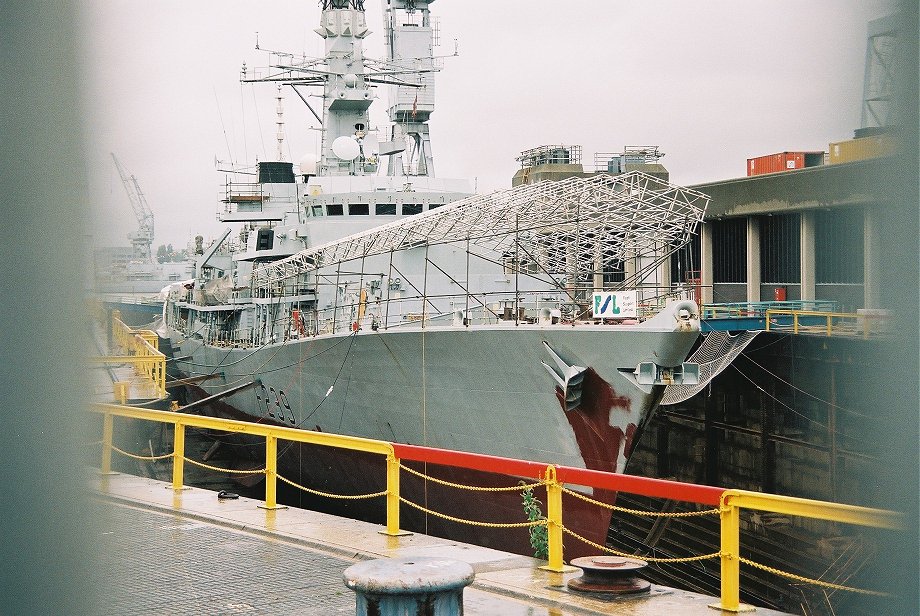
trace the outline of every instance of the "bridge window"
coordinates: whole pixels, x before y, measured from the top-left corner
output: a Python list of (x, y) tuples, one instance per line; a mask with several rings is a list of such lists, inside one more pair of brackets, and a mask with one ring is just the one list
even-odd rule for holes
[(423, 208), (422, 204), (407, 204), (403, 203), (402, 206), (402, 215), (411, 215), (420, 214)]
[(363, 203), (358, 203), (354, 204), (349, 204), (349, 215), (369, 215), (369, 204)]
[(342, 204), (329, 204), (326, 206), (327, 216), (342, 216), (344, 213), (343, 209), (344, 209)]
[(376, 215), (396, 215), (396, 204), (390, 203), (378, 203), (375, 207), (375, 211)]

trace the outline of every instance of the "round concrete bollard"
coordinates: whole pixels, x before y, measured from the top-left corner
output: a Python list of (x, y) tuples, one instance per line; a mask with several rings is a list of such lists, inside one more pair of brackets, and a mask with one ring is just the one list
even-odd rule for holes
[(345, 585), (356, 592), (356, 616), (400, 616), (407, 614), (422, 616), (457, 616), (463, 614), (463, 589), (474, 580), (474, 571), (468, 563), (440, 558), (403, 558), (399, 559), (381, 559), (362, 562), (351, 566), (343, 574)]

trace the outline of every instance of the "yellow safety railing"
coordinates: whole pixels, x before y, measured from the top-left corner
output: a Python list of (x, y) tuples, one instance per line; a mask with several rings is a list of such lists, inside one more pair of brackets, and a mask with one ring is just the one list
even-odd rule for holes
[[(721, 497), (720, 513), (721, 525), (721, 601), (711, 607), (731, 612), (752, 611), (754, 607), (740, 605), (740, 588), (739, 579), (741, 562), (804, 582), (813, 583), (839, 589), (855, 590), (785, 573), (740, 557), (740, 509), (749, 509), (894, 530), (903, 528), (902, 515), (889, 511), (820, 501), (739, 490), (726, 490)], [(884, 594), (875, 592), (862, 591), (868, 594)]]
[(166, 356), (158, 350), (158, 343), (159, 339), (156, 333), (150, 330), (134, 330), (121, 321), (119, 311), (115, 310), (112, 313), (111, 329), (113, 341), (128, 354), (92, 358), (93, 362), (112, 364), (129, 364), (133, 365), (137, 374), (143, 375), (152, 382), (157, 396), (161, 398), (166, 397)]
[(786, 327), (775, 323), (771, 323), (772, 318), (781, 315), (792, 316), (792, 325), (793, 333), (797, 334), (801, 331), (811, 331), (802, 329), (809, 326), (801, 324), (801, 317), (810, 317), (825, 320), (823, 328), (827, 336), (832, 336), (835, 332), (840, 335), (852, 335), (861, 331), (863, 338), (868, 338), (873, 329), (872, 325), (874, 321), (884, 321), (890, 317), (886, 314), (879, 314), (870, 312), (862, 313), (853, 313), (776, 309), (770, 309), (765, 312), (766, 322), (766, 331), (775, 330)]
[[(749, 509), (887, 529), (903, 529), (902, 515), (897, 512), (799, 498), (689, 484), (501, 458), (506, 464), (493, 471), (534, 476), (535, 470), (539, 473), (537, 483), (497, 488), (469, 486), (444, 481), (403, 466), (396, 448), (410, 459), (424, 461), (423, 452), (435, 452), (429, 459), (437, 464), (460, 465), (479, 459), (470, 468), (482, 470), (481, 460), (489, 456), (390, 443), (385, 441), (226, 419), (112, 404), (93, 404), (92, 409), (103, 414), (103, 426), (101, 472), (111, 473), (111, 452), (115, 450), (130, 455), (113, 446), (113, 417), (118, 416), (173, 424), (174, 428), (173, 453), (165, 455), (143, 457), (150, 460), (173, 457), (172, 487), (175, 491), (183, 488), (184, 461), (219, 470), (185, 457), (185, 427), (189, 426), (265, 437), (265, 468), (234, 472), (266, 474), (264, 509), (277, 509), (276, 479), (320, 495), (338, 498), (362, 498), (386, 496), (386, 534), (392, 536), (404, 534), (399, 528), (401, 502), (427, 513), (460, 523), (499, 528), (546, 526), (548, 544), (547, 565), (541, 568), (557, 572), (571, 570), (563, 562), (563, 534), (568, 534), (600, 550), (624, 556), (630, 556), (588, 540), (563, 525), (562, 494), (566, 493), (602, 507), (643, 515), (682, 517), (719, 514), (721, 522), (721, 544), (719, 552), (680, 558), (640, 557), (652, 562), (688, 562), (719, 558), (721, 562), (721, 599), (713, 608), (731, 612), (750, 611), (753, 607), (740, 604), (740, 567), (742, 563), (802, 582), (841, 590), (878, 595), (883, 593), (847, 587), (784, 572), (743, 558), (740, 554), (740, 509)], [(355, 496), (332, 495), (308, 489), (278, 475), (278, 440), (300, 442), (378, 454), (386, 457), (386, 491)], [(457, 518), (422, 507), (400, 496), (400, 469), (447, 486), (470, 490), (499, 491), (515, 490), (543, 485), (547, 492), (547, 514), (545, 519), (519, 523), (487, 523)], [(598, 501), (566, 488), (565, 483), (607, 488), (616, 491), (670, 498), (703, 504), (719, 502), (719, 509), (674, 513), (633, 511)]]
[(395, 456), (392, 444), (384, 441), (283, 427), (219, 418), (111, 404), (92, 404), (93, 410), (103, 413), (103, 429), (101, 471), (105, 474), (111, 473), (111, 460), (113, 428), (113, 417), (118, 416), (150, 421), (169, 423), (174, 426), (172, 487), (176, 490), (182, 490), (185, 458), (185, 427), (189, 426), (264, 437), (266, 450), (265, 474), (266, 480), (265, 509), (278, 509), (276, 488), (277, 470), (277, 444), (279, 439), (283, 440), (321, 445), (378, 454), (386, 456), (387, 476), (387, 535), (401, 535), (399, 528), (399, 461)]

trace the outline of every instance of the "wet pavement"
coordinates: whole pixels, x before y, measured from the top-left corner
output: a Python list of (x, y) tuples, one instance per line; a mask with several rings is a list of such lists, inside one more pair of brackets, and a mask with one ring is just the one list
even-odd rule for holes
[[(468, 562), (475, 570), (475, 581), (464, 591), (464, 610), (467, 615), (538, 616), (609, 614), (640, 616), (675, 614), (712, 616), (716, 612), (708, 607), (716, 598), (653, 585), (650, 594), (612, 599), (570, 592), (565, 583), (581, 571), (562, 574), (538, 570), (543, 561), (420, 534), (391, 537), (381, 534), (381, 526), (295, 508), (268, 510), (259, 507), (260, 501), (247, 498), (221, 501), (213, 491), (190, 487), (175, 493), (168, 483), (126, 474), (103, 476), (91, 470), (96, 508), (99, 555), (97, 566), (99, 596), (106, 598), (99, 614), (355, 614), (355, 594), (345, 587), (341, 573), (354, 563), (373, 558), (438, 557)], [(779, 612), (758, 608), (757, 614), (773, 615)]]

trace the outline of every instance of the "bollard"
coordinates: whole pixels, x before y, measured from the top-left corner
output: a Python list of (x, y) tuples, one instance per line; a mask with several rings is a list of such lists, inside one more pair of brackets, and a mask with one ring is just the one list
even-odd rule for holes
[(356, 616), (399, 616), (406, 614), (421, 616), (457, 616), (463, 614), (463, 589), (474, 580), (473, 568), (467, 563), (446, 558), (421, 558), (381, 559), (362, 562), (351, 566), (343, 574), (345, 585), (356, 592)]

